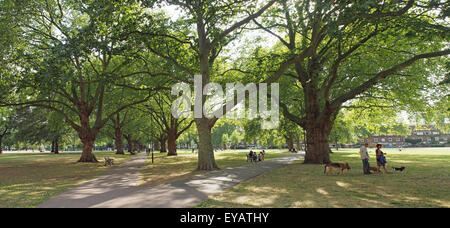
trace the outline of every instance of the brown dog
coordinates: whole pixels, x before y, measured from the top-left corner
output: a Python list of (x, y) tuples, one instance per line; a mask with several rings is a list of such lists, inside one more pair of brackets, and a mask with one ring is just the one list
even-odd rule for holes
[(348, 163), (332, 163), (325, 165), (324, 175), (325, 174), (329, 175), (327, 174), (332, 171), (333, 168), (339, 169), (342, 175), (344, 174), (344, 170), (346, 169), (349, 170), (351, 169)]

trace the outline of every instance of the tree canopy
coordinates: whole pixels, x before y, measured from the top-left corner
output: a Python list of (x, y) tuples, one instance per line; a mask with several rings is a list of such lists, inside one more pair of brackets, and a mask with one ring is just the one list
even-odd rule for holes
[[(407, 135), (407, 126), (397, 117), (406, 112), (412, 121), (432, 123), (445, 132), (449, 132), (449, 45), (450, 35), (448, 2), (443, 0), (360, 0), (356, 1), (302, 0), (260, 0), (254, 1), (232, 0), (90, 0), (86, 1), (66, 0), (2, 0), (0, 4), (0, 40), (0, 150), (2, 138), (14, 127), (14, 135), (32, 144), (50, 140), (55, 145), (65, 135), (76, 135), (83, 148), (79, 162), (97, 162), (93, 149), (96, 141), (113, 142), (118, 154), (123, 154), (125, 138), (130, 152), (157, 142), (164, 153), (167, 144), (170, 155), (177, 155), (177, 141), (192, 147), (198, 146), (198, 170), (214, 170), (219, 168), (215, 162), (214, 149), (242, 143), (285, 144), (291, 149), (303, 139), (307, 144), (305, 163), (329, 163), (329, 142), (356, 142), (358, 138), (381, 132)], [(224, 86), (228, 83), (257, 83), (278, 83), (281, 89), (279, 95), (281, 116), (279, 127), (273, 130), (262, 129), (257, 123), (263, 116), (252, 119), (227, 119), (208, 116), (202, 112), (178, 119), (171, 115), (171, 106), (176, 98), (170, 94), (171, 86), (182, 82), (194, 91), (190, 99), (194, 109), (202, 110), (211, 97), (204, 92), (208, 83)], [(228, 112), (229, 108), (221, 104), (215, 111)], [(202, 79), (200, 87), (195, 86), (195, 76)], [(240, 95), (232, 93), (231, 101), (236, 101)], [(249, 99), (244, 99), (240, 105), (249, 106)], [(244, 94), (251, 96), (256, 92), (251, 89)]]

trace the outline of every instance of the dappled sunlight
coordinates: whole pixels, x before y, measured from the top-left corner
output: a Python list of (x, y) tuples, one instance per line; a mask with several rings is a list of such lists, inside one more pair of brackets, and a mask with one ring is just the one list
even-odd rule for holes
[[(205, 171), (197, 171), (197, 166), (198, 154), (192, 154), (191, 152), (183, 150), (178, 153), (178, 156), (172, 156), (158, 155), (154, 157), (154, 163), (152, 164), (151, 155), (147, 159), (147, 165), (144, 169), (142, 179), (139, 183), (139, 185), (154, 186), (165, 184), (190, 178), (205, 174)], [(216, 162), (221, 169), (243, 166), (248, 164), (246, 157), (248, 150), (229, 150), (217, 152), (215, 154)], [(265, 160), (269, 160), (272, 158), (277, 158), (289, 154), (288, 150), (266, 150), (268, 155)]]
[(432, 199), (431, 201), (438, 205), (440, 206), (438, 207), (443, 207), (450, 208), (450, 201), (442, 200)]
[(351, 187), (351, 184), (345, 183), (346, 182), (336, 181), (336, 184), (339, 186), (347, 189)]
[(274, 203), (279, 197), (275, 195), (252, 195), (248, 196), (240, 196), (230, 201), (233, 203), (244, 204), (246, 204), (258, 207), (269, 206), (274, 204)]
[(267, 195), (268, 194), (288, 194), (288, 192), (285, 188), (275, 187), (262, 187), (250, 186), (246, 188), (249, 191), (254, 193)]
[(310, 200), (306, 200), (302, 201), (297, 201), (292, 204), (291, 207), (296, 208), (309, 208), (316, 207), (317, 204), (314, 201)]
[[(447, 155), (427, 155), (431, 152), (423, 154), (417, 152), (410, 154), (405, 150), (395, 153), (390, 151), (387, 168), (391, 171), (391, 166), (398, 166), (404, 164), (408, 168), (403, 172), (394, 172), (390, 175), (386, 174), (363, 175), (362, 165), (357, 149), (348, 149), (347, 152), (340, 151), (331, 155), (331, 161), (348, 162), (352, 168), (352, 172), (345, 172), (344, 176), (337, 174), (323, 175), (323, 165), (315, 165), (303, 164), (299, 161), (287, 167), (276, 170), (241, 184), (228, 191), (215, 196), (201, 205), (203, 208), (217, 205), (237, 207), (251, 205), (257, 207), (295, 207), (302, 208), (306, 207), (355, 208), (404, 207), (450, 207), (450, 151), (432, 150)], [(271, 205), (255, 206), (253, 195), (260, 195), (259, 190), (278, 197)], [(371, 157), (371, 166), (376, 166), (375, 160)], [(236, 202), (238, 198), (241, 203)]]
[[(59, 155), (47, 154), (8, 154), (0, 156), (0, 204), (3, 207), (32, 207), (55, 195), (87, 181), (104, 172), (110, 169), (110, 167), (104, 167), (102, 163), (76, 163), (81, 153), (67, 153), (65, 152)], [(98, 159), (107, 156), (115, 159), (116, 166), (133, 157), (125, 155), (118, 156), (111, 152), (103, 152), (96, 154)]]
[(360, 200), (365, 203), (366, 207), (374, 208), (377, 207), (391, 207), (391, 205), (383, 200), (383, 199), (378, 200), (363, 198), (358, 198), (356, 199)]
[(322, 188), (318, 188), (317, 187), (316, 192), (325, 196), (328, 196), (330, 194)]
[(406, 196), (405, 198), (404, 196), (405, 200), (410, 201), (418, 201), (423, 200), (417, 197), (410, 197)]

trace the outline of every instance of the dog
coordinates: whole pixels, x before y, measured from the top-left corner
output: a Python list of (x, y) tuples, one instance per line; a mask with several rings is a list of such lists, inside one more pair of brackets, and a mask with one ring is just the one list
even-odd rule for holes
[(375, 167), (370, 167), (370, 171), (377, 172), (378, 172), (378, 169)]
[(406, 167), (403, 166), (399, 168), (393, 167), (392, 167), (394, 170), (395, 171), (403, 172)]
[(324, 174), (327, 174), (332, 171), (333, 168), (339, 169), (341, 173), (342, 176), (344, 174), (344, 169), (350, 170), (352, 170), (351, 169), (348, 163), (331, 163), (326, 165), (325, 164)]

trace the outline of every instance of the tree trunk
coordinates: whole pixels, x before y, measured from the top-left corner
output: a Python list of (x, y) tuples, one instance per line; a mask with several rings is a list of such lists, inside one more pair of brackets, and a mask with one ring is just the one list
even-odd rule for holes
[(3, 154), (2, 139), (2, 137), (0, 137), (0, 154)]
[(168, 133), (168, 156), (177, 156), (176, 139), (177, 141), (176, 129), (174, 130), (170, 129)]
[(208, 171), (215, 170), (219, 169), (215, 161), (214, 153), (213, 149), (211, 133), (211, 129), (209, 125), (210, 120), (206, 118), (201, 118), (203, 119), (196, 119), (196, 123), (198, 131), (199, 138), (198, 161), (198, 170), (206, 170)]
[(79, 161), (77, 162), (90, 162), (94, 163), (98, 162), (98, 161), (93, 153), (95, 139), (91, 138), (84, 138), (86, 139), (82, 139), (83, 147), (83, 149), (81, 157)]
[(116, 149), (116, 154), (122, 155), (125, 154), (123, 149), (122, 132), (120, 128), (115, 128), (115, 139), (114, 137)]
[(296, 139), (296, 145), (297, 151), (301, 151), (302, 149), (302, 147), (300, 141), (300, 136), (297, 136)]
[(294, 143), (292, 134), (290, 133), (288, 133), (288, 137), (286, 139), (286, 143), (289, 151), (293, 151), (294, 147)]
[(54, 140), (54, 152), (52, 153), (56, 154), (59, 154), (59, 137), (56, 137)]
[(167, 153), (167, 149), (166, 144), (167, 139), (160, 139), (160, 153)]
[(318, 93), (313, 84), (311, 86), (305, 89), (306, 98), (306, 122), (305, 127), (306, 133), (307, 151), (305, 155), (304, 163), (309, 164), (326, 164), (331, 163), (330, 158), (330, 151), (328, 139), (333, 125), (332, 112), (328, 108), (327, 103), (322, 109), (318, 97)]
[(90, 122), (88, 113), (83, 112), (80, 116), (81, 129), (78, 131), (78, 135), (83, 145), (83, 148), (81, 157), (78, 162), (89, 163), (97, 163), (98, 161), (95, 156), (93, 152), (95, 142), (97, 134), (93, 132), (90, 126)]
[(329, 146), (328, 137), (330, 133), (331, 125), (328, 123), (322, 123), (305, 129), (306, 131), (307, 151), (305, 155), (305, 159), (304, 163), (309, 164), (326, 164), (331, 163), (329, 153), (330, 155), (330, 150)]
[(126, 135), (125, 137), (127, 141), (128, 152), (131, 154), (133, 154), (133, 153), (135, 149), (132, 137), (132, 135), (130, 134)]

